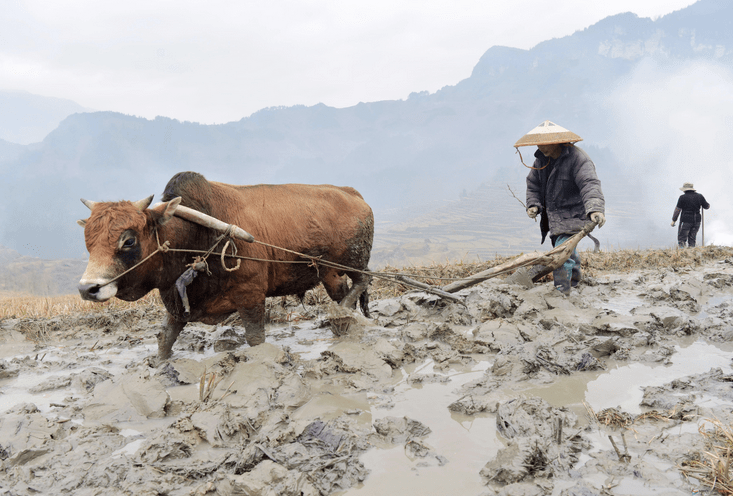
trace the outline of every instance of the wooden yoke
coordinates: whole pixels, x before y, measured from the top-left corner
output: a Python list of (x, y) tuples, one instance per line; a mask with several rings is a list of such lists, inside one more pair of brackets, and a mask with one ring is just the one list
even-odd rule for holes
[[(256, 239), (249, 233), (237, 226), (232, 224), (228, 224), (220, 220), (196, 210), (181, 205), (177, 205), (174, 215), (181, 218), (212, 229), (223, 234), (229, 231), (231, 235), (236, 238), (251, 243)], [(153, 208), (161, 204), (159, 203), (152, 207)]]
[(559, 268), (572, 254), (583, 237), (587, 236), (598, 225), (594, 222), (588, 222), (581, 231), (570, 238), (560, 245), (545, 253), (535, 252), (522, 255), (513, 260), (476, 274), (468, 278), (457, 281), (442, 287), (442, 291), (449, 293), (453, 293), (472, 286), (489, 279), (523, 267), (534, 265), (543, 265), (552, 270)]

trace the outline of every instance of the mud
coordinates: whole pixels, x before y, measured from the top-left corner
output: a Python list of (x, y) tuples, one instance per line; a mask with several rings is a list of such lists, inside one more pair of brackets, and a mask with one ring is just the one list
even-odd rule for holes
[(438, 494), (587, 496), (600, 495), (688, 494), (704, 489), (681, 475), (679, 466), (706, 448), (697, 426), (707, 418), (730, 424), (733, 408), (733, 258), (689, 270), (671, 271), (652, 270), (587, 279), (566, 298), (546, 282), (530, 289), (493, 280), (463, 291), (465, 306), (419, 292), (370, 303), (371, 320), (357, 314), (345, 315), (326, 305), (304, 305), (292, 299), (271, 302), (266, 344), (251, 348), (244, 344), (244, 330), (236, 321), (217, 326), (189, 325), (177, 340), (171, 361), (157, 363), (155, 334), (163, 327), (163, 311), (154, 309), (38, 320), (9, 318), (0, 323), (0, 494), (149, 495), (307, 495)]

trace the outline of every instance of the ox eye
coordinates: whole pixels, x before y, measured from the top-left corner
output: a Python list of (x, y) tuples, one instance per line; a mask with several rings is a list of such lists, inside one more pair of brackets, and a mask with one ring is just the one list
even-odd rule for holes
[(136, 239), (133, 237), (129, 237), (131, 238), (128, 238), (123, 242), (122, 247), (124, 249), (128, 249), (134, 247), (136, 243)]

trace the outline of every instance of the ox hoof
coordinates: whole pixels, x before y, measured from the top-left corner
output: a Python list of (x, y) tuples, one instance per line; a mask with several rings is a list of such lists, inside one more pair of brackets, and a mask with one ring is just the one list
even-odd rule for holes
[(247, 344), (252, 347), (259, 345), (265, 342), (265, 334), (264, 329), (260, 330), (245, 330), (245, 336)]
[(333, 334), (337, 337), (345, 336), (348, 332), (352, 324), (356, 324), (357, 320), (353, 315), (353, 311), (341, 301), (341, 304), (331, 304), (328, 308), (328, 319), (330, 323)]

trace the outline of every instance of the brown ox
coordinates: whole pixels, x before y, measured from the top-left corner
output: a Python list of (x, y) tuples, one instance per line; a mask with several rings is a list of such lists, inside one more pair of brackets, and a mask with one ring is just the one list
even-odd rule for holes
[[(170, 358), (172, 345), (187, 322), (192, 321), (215, 324), (238, 310), (245, 324), (246, 340), (253, 346), (264, 342), (265, 297), (303, 294), (321, 281), (331, 299), (353, 306), (360, 298), (362, 310), (366, 312), (368, 276), (358, 271), (366, 271), (373, 239), (373, 213), (358, 191), (348, 187), (300, 184), (237, 186), (208, 181), (202, 175), (192, 172), (175, 174), (166, 186), (162, 203), (148, 209), (153, 196), (135, 203), (125, 201), (112, 203), (85, 202), (91, 209), (90, 218), (78, 222), (85, 227), (85, 240), (90, 256), (88, 265), (79, 284), (79, 291), (84, 299), (103, 302), (114, 296), (127, 301), (137, 300), (155, 288), (159, 289), (168, 314), (165, 328), (158, 336), (158, 354), (161, 359)], [(158, 253), (117, 280), (111, 281), (147, 257), (166, 241), (170, 241), (170, 248), (208, 250), (216, 241), (219, 234), (210, 229), (174, 216), (178, 204), (186, 206), (247, 230), (259, 241), (340, 264), (357, 270), (343, 271), (311, 263), (295, 254), (262, 245), (235, 240), (239, 255), (259, 260), (242, 260), (240, 269), (230, 272), (224, 270), (218, 256), (209, 259), (208, 267), (212, 275), (201, 271), (186, 289), (191, 313), (187, 316), (175, 282), (193, 260), (193, 254), (177, 252)], [(352, 280), (352, 288), (348, 287), (344, 273)], [(227, 259), (230, 267), (236, 265), (232, 259)]]

